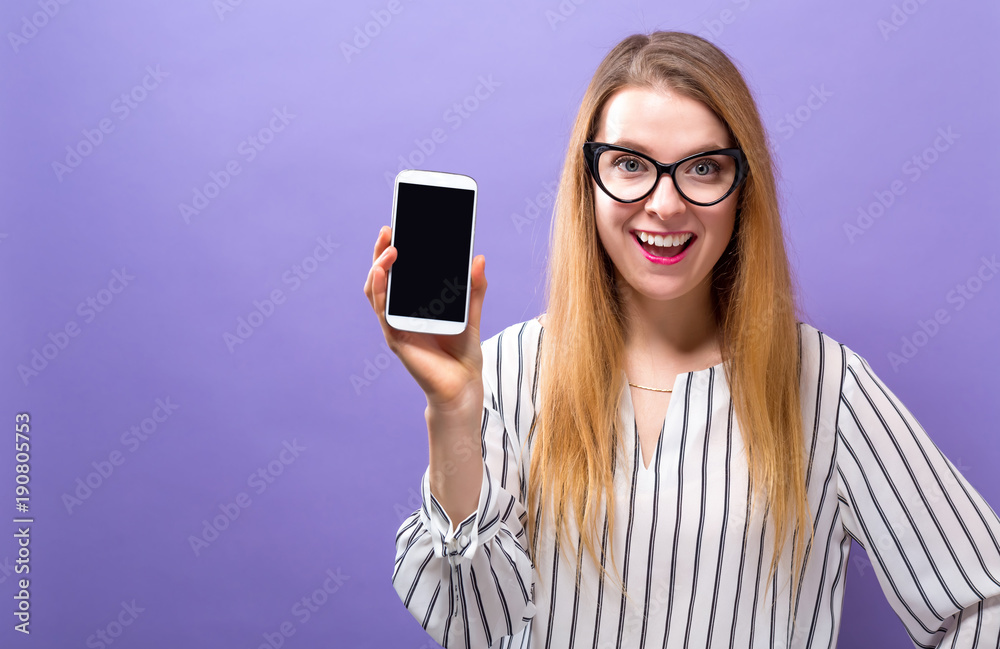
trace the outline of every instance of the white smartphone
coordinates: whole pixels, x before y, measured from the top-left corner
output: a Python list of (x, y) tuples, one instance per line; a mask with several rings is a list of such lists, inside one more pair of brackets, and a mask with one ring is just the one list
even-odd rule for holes
[(390, 268), (387, 281), (386, 320), (393, 328), (406, 331), (450, 335), (462, 333), (467, 325), (477, 198), (477, 184), (471, 177), (452, 173), (414, 170), (403, 170), (396, 176), (393, 196), (391, 245), (397, 248), (397, 257)]

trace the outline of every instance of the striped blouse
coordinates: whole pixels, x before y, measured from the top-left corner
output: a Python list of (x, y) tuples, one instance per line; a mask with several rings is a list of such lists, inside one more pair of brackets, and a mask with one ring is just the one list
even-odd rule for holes
[[(482, 421), (484, 472), (478, 509), (452, 531), (452, 522), (430, 491), (427, 471), (421, 480), (423, 506), (405, 520), (397, 533), (393, 585), (404, 605), (438, 643), (447, 648), (679, 648), (732, 647), (831, 648), (836, 646), (851, 538), (866, 549), (886, 597), (917, 647), (998, 647), (1000, 628), (1000, 523), (991, 508), (935, 446), (913, 416), (874, 373), (865, 359), (810, 325), (799, 322), (803, 422), (808, 448), (807, 487), (814, 535), (803, 572), (791, 575), (791, 543), (787, 543), (772, 580), (767, 578), (775, 540), (758, 504), (750, 509), (748, 465), (722, 365), (677, 375), (656, 452), (647, 469), (641, 461), (632, 403), (624, 374), (620, 383), (626, 462), (615, 474), (613, 555), (627, 594), (575, 545), (559, 546), (548, 518), (534, 557), (527, 553), (526, 475), (531, 448), (521, 448), (537, 412), (538, 354), (545, 328), (535, 319), (511, 326), (483, 342), (485, 403)], [(606, 516), (601, 548), (609, 542)]]

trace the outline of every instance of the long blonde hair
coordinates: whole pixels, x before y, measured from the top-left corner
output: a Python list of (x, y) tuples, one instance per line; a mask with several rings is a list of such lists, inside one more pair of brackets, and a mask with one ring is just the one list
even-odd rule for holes
[(627, 37), (603, 59), (586, 91), (571, 134), (556, 201), (547, 276), (547, 305), (540, 361), (540, 413), (533, 428), (528, 499), (528, 528), (533, 557), (544, 516), (554, 516), (556, 540), (569, 541), (571, 519), (590, 558), (605, 572), (603, 555), (599, 561), (601, 510), (608, 512), (608, 539), (614, 539), (613, 468), (624, 449), (619, 421), (624, 352), (625, 315), (621, 296), (616, 287), (614, 266), (599, 240), (594, 217), (593, 184), (584, 163), (581, 146), (596, 134), (604, 105), (615, 92), (627, 86), (672, 91), (704, 103), (724, 123), (749, 162), (749, 176), (740, 190), (737, 219), (731, 241), (711, 274), (713, 302), (720, 331), (723, 363), (749, 462), (753, 497), (762, 494), (775, 529), (774, 570), (787, 538), (794, 532), (793, 564), (803, 553), (809, 526), (799, 383), (797, 313), (780, 217), (773, 164), (764, 129), (750, 90), (734, 64), (714, 45), (690, 33), (658, 32)]

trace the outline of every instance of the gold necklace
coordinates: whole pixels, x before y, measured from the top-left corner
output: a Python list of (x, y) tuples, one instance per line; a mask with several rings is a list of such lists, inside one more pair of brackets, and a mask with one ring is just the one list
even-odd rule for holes
[(630, 386), (642, 389), (651, 391), (667, 393), (671, 393), (673, 389), (669, 390), (661, 389), (643, 386), (639, 385), (629, 382)]

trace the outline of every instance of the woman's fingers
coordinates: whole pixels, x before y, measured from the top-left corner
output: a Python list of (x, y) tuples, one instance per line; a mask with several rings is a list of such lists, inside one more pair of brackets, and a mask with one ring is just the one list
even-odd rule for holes
[(374, 302), (372, 292), (375, 264), (376, 260), (384, 249), (383, 243), (386, 226), (382, 226), (377, 236), (374, 249), (372, 266), (367, 276), (364, 286), (364, 293), (368, 298), (370, 303), (374, 308)]
[(375, 308), (375, 296), (373, 291), (376, 268), (381, 268), (387, 272), (388, 268), (391, 264), (391, 261), (386, 262), (382, 258), (389, 247), (391, 235), (391, 229), (387, 226), (383, 226), (379, 232), (375, 245), (373, 255), (373, 264), (367, 277), (364, 287), (364, 291), (369, 300), (370, 304)]
[(373, 255), (373, 265), (378, 258), (389, 244), (391, 240), (391, 228), (388, 226), (382, 226), (377, 237)]
[(391, 328), (385, 320), (385, 310), (387, 282), (387, 272), (396, 258), (396, 249), (389, 245), (391, 233), (389, 226), (382, 226), (376, 241), (373, 257), (373, 263), (365, 282), (364, 291), (378, 319), (385, 338), (391, 349), (398, 344), (397, 331)]
[(387, 290), (387, 277), (389, 268), (395, 260), (396, 256), (396, 249), (393, 247), (387, 247), (375, 261), (372, 271), (373, 275), (373, 307), (381, 320), (385, 325), (385, 310)]

